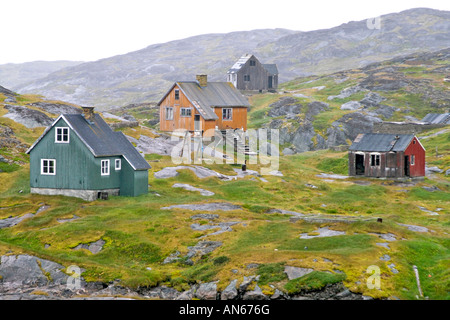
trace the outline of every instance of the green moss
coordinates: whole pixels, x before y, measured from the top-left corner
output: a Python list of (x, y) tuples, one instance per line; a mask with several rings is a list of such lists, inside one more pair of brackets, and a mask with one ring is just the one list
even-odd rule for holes
[(282, 263), (272, 263), (262, 264), (258, 265), (257, 274), (261, 276), (260, 277), (258, 283), (261, 285), (265, 285), (270, 283), (277, 282), (284, 280), (288, 277), (286, 275), (284, 272), (284, 262), (280, 262)]
[(314, 271), (302, 277), (288, 281), (284, 287), (289, 294), (297, 294), (305, 291), (316, 290), (320, 289), (324, 287), (329, 284), (337, 283), (345, 280), (346, 276), (341, 274), (331, 274), (324, 272)]

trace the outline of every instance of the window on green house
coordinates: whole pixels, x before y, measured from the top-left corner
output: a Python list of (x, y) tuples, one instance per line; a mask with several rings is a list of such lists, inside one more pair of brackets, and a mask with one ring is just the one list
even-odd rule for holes
[(41, 174), (44, 175), (55, 175), (56, 173), (56, 160), (54, 159), (41, 159)]
[(67, 127), (56, 127), (55, 134), (55, 142), (58, 143), (69, 143), (69, 128)]
[(104, 176), (109, 175), (109, 167), (110, 161), (108, 160), (101, 160), (101, 175)]

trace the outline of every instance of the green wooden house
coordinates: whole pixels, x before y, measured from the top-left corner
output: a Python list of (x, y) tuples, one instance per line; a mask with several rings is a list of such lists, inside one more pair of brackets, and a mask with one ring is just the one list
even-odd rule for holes
[(27, 151), (30, 156), (30, 179), (31, 193), (50, 195), (61, 195), (78, 197), (90, 201), (109, 195), (137, 196), (148, 192), (148, 171), (151, 167), (142, 156), (127, 139), (123, 133), (113, 131), (100, 115), (95, 114), (92, 107), (85, 107), (81, 114), (64, 114), (59, 116), (52, 125), (47, 128), (41, 136)]

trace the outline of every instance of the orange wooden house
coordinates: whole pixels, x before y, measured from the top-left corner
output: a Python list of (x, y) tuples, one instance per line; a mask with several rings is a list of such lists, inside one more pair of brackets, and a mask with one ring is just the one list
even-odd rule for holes
[(207, 82), (207, 75), (197, 75), (197, 81), (185, 81), (175, 82), (168, 91), (158, 103), (160, 110), (160, 131), (173, 131), (177, 129), (185, 129), (191, 132), (204, 132), (210, 129), (226, 130), (227, 129), (240, 129), (247, 130), (247, 111), (250, 105), (245, 97), (235, 88), (233, 84), (226, 82)]

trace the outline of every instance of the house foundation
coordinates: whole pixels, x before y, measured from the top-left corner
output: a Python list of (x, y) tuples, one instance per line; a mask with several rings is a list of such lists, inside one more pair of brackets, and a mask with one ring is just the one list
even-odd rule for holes
[(119, 196), (120, 192), (120, 189), (113, 189), (91, 190), (67, 189), (42, 188), (35, 188), (31, 187), (30, 193), (34, 194), (47, 195), (60, 195), (80, 198), (86, 201), (94, 201), (101, 198), (106, 194), (109, 196)]

